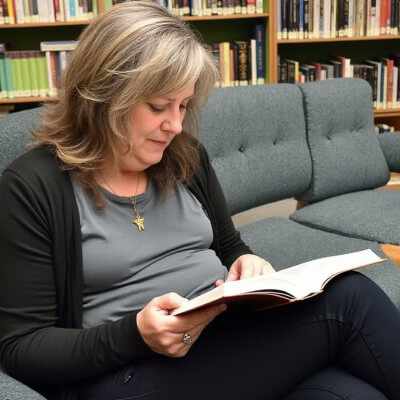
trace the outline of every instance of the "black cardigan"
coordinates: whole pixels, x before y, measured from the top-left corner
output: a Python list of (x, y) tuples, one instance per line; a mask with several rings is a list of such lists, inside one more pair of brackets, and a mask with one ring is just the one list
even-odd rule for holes
[[(139, 334), (136, 323), (136, 311), (117, 321), (82, 330), (82, 250), (79, 215), (69, 175), (57, 166), (57, 161), (52, 153), (43, 148), (36, 148), (26, 153), (13, 162), (3, 173), (0, 182), (0, 345), (1, 363), (9, 374), (33, 387), (49, 398), (75, 398), (73, 384), (85, 380), (122, 365), (134, 359), (151, 353)], [(222, 191), (205, 151), (200, 149), (200, 164), (189, 188), (203, 205), (211, 221), (214, 237), (212, 247), (224, 265), (229, 267), (236, 258), (251, 251), (241, 240), (239, 234), (234, 228)]]

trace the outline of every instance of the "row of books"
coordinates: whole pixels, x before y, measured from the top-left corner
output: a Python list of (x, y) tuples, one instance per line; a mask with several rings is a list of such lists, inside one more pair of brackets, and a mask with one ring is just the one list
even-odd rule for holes
[[(76, 47), (78, 41), (48, 41), (40, 43), (40, 51), (7, 51), (5, 43), (0, 43), (0, 98), (31, 97), (56, 97), (60, 83), (62, 74), (68, 64), (72, 52)], [(222, 87), (264, 84), (266, 75), (265, 60), (265, 28), (263, 24), (257, 24), (253, 27), (251, 38), (247, 41), (219, 42), (203, 46), (216, 57), (220, 72), (220, 79), (216, 86)]]
[(278, 58), (278, 80), (280, 83), (285, 82), (289, 83), (304, 82), (329, 79), (355, 77), (367, 80), (371, 86), (373, 94), (373, 103), (375, 109), (400, 108), (400, 81), (399, 77), (400, 59), (400, 54), (386, 57), (378, 57), (373, 60), (366, 60), (362, 63), (356, 63), (352, 64), (350, 58), (339, 56), (332, 57), (325, 63), (314, 62), (306, 63), (301, 63), (295, 60)]
[(395, 35), (399, 34), (400, 16), (400, 0), (277, 0), (278, 39), (300, 39), (366, 36)]
[(265, 66), (265, 29), (263, 24), (256, 24), (253, 28), (252, 37), (248, 40), (228, 42), (221, 42), (203, 45), (216, 58), (220, 71), (220, 80), (217, 84), (217, 87), (242, 86), (253, 85), (265, 84), (266, 69)]
[(4, 43), (0, 43), (0, 99), (11, 99), (21, 97), (56, 97), (59, 86), (60, 86), (61, 76), (67, 65), (74, 45), (72, 40), (69, 47), (64, 43), (60, 50), (53, 50), (56, 48), (54, 42), (41, 42), (41, 50), (25, 51), (7, 51), (6, 47)]
[[(85, 21), (92, 19), (105, 10), (110, 9), (113, 5), (125, 1), (123, 0), (0, 0), (0, 24), (16, 24), (50, 22)], [(163, 5), (176, 14), (181, 16), (190, 15), (198, 16), (217, 15), (250, 14), (263, 13), (263, 0), (154, 0), (158, 3)]]

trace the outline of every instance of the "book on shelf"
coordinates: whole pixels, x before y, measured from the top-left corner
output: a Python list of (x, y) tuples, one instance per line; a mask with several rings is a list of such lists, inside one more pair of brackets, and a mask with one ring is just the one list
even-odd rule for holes
[(76, 47), (78, 42), (74, 40), (67, 40), (63, 41), (44, 41), (40, 42), (40, 50), (43, 51), (71, 51), (75, 50)]
[(256, 64), (256, 68), (257, 84), (265, 84), (265, 73), (266, 75), (265, 66), (265, 28), (264, 24), (255, 24), (253, 27), (253, 35), (255, 39), (256, 54), (256, 58), (255, 60)]
[(394, 35), (398, 35), (400, 22), (399, 13), (399, 0), (277, 0), (278, 39), (328, 38), (362, 36)]
[(238, 70), (239, 76), (238, 78), (239, 82), (239, 86), (248, 86), (249, 75), (248, 48), (248, 42), (246, 41), (236, 41), (234, 42), (237, 47), (238, 55)]
[(307, 82), (313, 79), (314, 75), (309, 74), (307, 64), (315, 65), (316, 69), (315, 74), (315, 80), (321, 80), (346, 77), (357, 77), (365, 80), (370, 84), (372, 91), (373, 103), (374, 109), (398, 108), (400, 105), (400, 80), (399, 76), (400, 60), (400, 55), (396, 54), (392, 54), (385, 57), (377, 57), (365, 60), (360, 63), (352, 63), (350, 58), (342, 56), (331, 57), (327, 62), (306, 62), (300, 63), (296, 60), (284, 59), (278, 63), (278, 81), (291, 83), (298, 82)]
[[(215, 58), (219, 71), (219, 80), (216, 84), (216, 87), (229, 87), (236, 86), (259, 85), (265, 83), (265, 49), (257, 49), (257, 39), (251, 39), (247, 41), (241, 40), (230, 42), (218, 42), (210, 44), (203, 44), (204, 48)], [(261, 32), (263, 38), (264, 36)]]
[(60, 84), (62, 74), (67, 66), (72, 52), (67, 50), (57, 51), (41, 51), (37, 50), (21, 51), (8, 51), (4, 43), (0, 43), (0, 98), (4, 98), (11, 99), (19, 97), (55, 97)]
[(216, 303), (239, 304), (254, 310), (261, 310), (289, 304), (298, 301), (306, 300), (323, 292), (326, 285), (337, 276), (346, 272), (382, 262), (387, 260), (378, 256), (370, 249), (317, 259), (300, 264), (275, 272), (241, 280), (227, 282), (213, 289), (190, 300), (180, 307), (172, 311), (171, 315), (181, 315)]

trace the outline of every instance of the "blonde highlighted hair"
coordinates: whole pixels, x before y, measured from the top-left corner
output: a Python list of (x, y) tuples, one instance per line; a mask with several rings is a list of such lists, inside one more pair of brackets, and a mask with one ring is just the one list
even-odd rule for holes
[(82, 186), (94, 195), (98, 206), (102, 209), (103, 203), (95, 178), (99, 167), (107, 160), (116, 161), (115, 139), (130, 147), (129, 132), (130, 112), (133, 105), (147, 99), (175, 93), (195, 83), (194, 98), (188, 103), (184, 124), (186, 133), (176, 136), (164, 153), (160, 163), (149, 168), (146, 173), (166, 193), (171, 186), (177, 183), (189, 183), (198, 162), (198, 150), (191, 136), (197, 132), (197, 110), (207, 99), (215, 84), (217, 70), (213, 58), (205, 49), (196, 35), (185, 22), (173, 15), (164, 7), (147, 0), (121, 3), (102, 14), (88, 25), (79, 38), (79, 43), (65, 72), (58, 102), (46, 105), (42, 120), (42, 128), (32, 132), (36, 139), (35, 145), (49, 145), (59, 158), (64, 169), (72, 171)]

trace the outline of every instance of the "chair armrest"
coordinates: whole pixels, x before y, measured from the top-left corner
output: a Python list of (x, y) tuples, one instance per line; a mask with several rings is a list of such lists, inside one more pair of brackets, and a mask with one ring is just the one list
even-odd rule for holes
[(0, 399), (15, 400), (46, 400), (43, 396), (38, 393), (24, 384), (11, 377), (4, 372), (0, 365)]
[(400, 172), (400, 132), (394, 132), (392, 133), (387, 132), (378, 135), (378, 137), (382, 150), (384, 154), (389, 167), (391, 171), (396, 172)]

